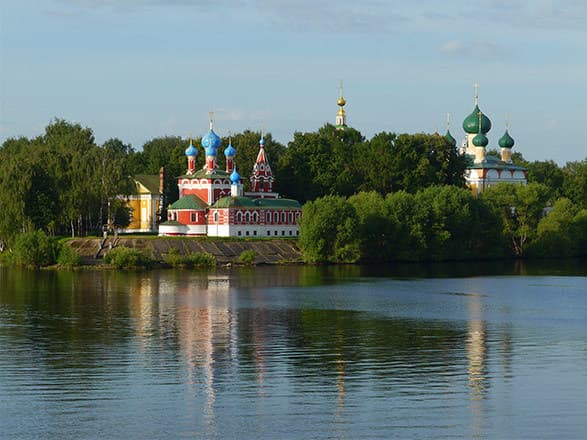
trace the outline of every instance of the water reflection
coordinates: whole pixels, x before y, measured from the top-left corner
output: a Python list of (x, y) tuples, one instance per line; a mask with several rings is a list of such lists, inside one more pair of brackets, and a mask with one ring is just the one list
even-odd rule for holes
[(481, 294), (475, 293), (467, 296), (467, 307), (469, 315), (467, 330), (467, 339), (466, 343), (468, 364), (468, 382), (471, 392), (472, 430), (472, 437), (476, 439), (481, 437), (483, 432), (484, 416), (484, 400), (487, 390), (486, 351), (486, 332), (483, 317), (483, 300)]
[[(200, 273), (184, 271), (121, 273), (116, 272), (36, 273), (0, 270), (0, 395), (9, 397), (0, 404), (0, 423), (6, 432), (26, 439), (21, 427), (31, 423), (21, 414), (36, 413), (35, 425), (28, 430), (29, 436), (90, 438), (98, 431), (108, 437), (273, 438), (413, 438), (417, 437), (486, 438), (509, 437), (495, 418), (507, 409), (507, 429), (514, 429), (528, 414), (511, 388), (528, 389), (526, 371), (547, 367), (572, 371), (579, 386), (566, 392), (564, 398), (585, 394), (584, 373), (575, 367), (585, 360), (585, 352), (569, 349), (560, 368), (546, 347), (566, 341), (583, 341), (587, 333), (584, 321), (585, 298), (579, 294), (581, 281), (566, 281), (565, 301), (548, 302), (549, 311), (566, 317), (573, 325), (565, 328), (565, 322), (537, 321), (545, 307), (542, 292), (549, 292), (550, 283), (501, 278), (394, 280), (363, 268), (264, 268)], [(129, 425), (117, 428), (113, 420), (124, 417)]]

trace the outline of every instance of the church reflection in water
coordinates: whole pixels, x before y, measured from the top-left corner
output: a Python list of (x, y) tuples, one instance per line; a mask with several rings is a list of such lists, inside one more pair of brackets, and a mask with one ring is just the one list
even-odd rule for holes
[[(414, 384), (441, 379), (427, 376), (426, 369), (419, 367), (435, 362), (452, 362), (454, 368), (462, 368), (462, 385), (468, 390), (472, 438), (479, 438), (486, 430), (486, 400), (493, 375), (488, 371), (489, 339), (483, 294), (469, 293), (462, 299), (467, 323), (457, 329), (450, 326), (442, 327), (433, 339), (427, 337), (428, 332), (438, 330), (438, 322), (400, 319), (366, 318), (351, 311), (323, 310), (310, 312), (300, 309), (299, 296), (287, 297), (294, 303), (272, 307), (267, 306), (274, 298), (269, 288), (275, 281), (251, 273), (225, 274), (216, 272), (208, 274), (148, 274), (132, 278), (129, 287), (129, 307), (134, 329), (134, 338), (148, 360), (154, 349), (176, 358), (177, 367), (192, 396), (205, 403), (203, 416), (212, 428), (217, 422), (218, 399), (230, 384), (239, 383), (259, 399), (267, 398), (269, 384), (275, 387), (276, 367), (295, 370), (295, 378), (289, 374), (284, 380), (314, 380), (321, 386), (326, 382), (331, 393), (335, 419), (344, 424), (349, 376), (360, 374), (361, 359), (389, 368), (388, 377), (381, 373), (379, 384), (392, 384), (383, 391), (393, 393), (393, 385), (412, 380)], [(510, 368), (511, 338), (509, 329), (503, 329), (497, 336), (502, 342), (498, 348), (505, 378)], [(285, 283), (281, 277), (280, 287), (300, 286), (300, 271), (294, 276), (286, 272)], [(308, 350), (315, 354), (313, 358), (297, 357), (301, 352), (305, 357)], [(431, 351), (446, 357), (442, 359), (430, 357)], [(461, 362), (453, 354), (457, 352), (462, 353)], [(333, 331), (341, 322), (346, 326)], [(455, 388), (447, 388), (447, 392), (455, 392)], [(363, 325), (362, 330), (353, 324)]]

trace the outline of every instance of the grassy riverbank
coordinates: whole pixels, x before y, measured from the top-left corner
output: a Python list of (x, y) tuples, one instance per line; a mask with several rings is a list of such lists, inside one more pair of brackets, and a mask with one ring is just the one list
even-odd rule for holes
[[(186, 258), (196, 255), (212, 255), (218, 265), (246, 263), (253, 264), (283, 264), (300, 263), (302, 259), (302, 254), (295, 240), (283, 239), (263, 239), (253, 240), (213, 238), (173, 237), (140, 236), (123, 236), (118, 238), (116, 248), (124, 247), (142, 252), (157, 262), (165, 262), (166, 258), (171, 254)], [(102, 251), (98, 253), (102, 240), (98, 238), (78, 238), (68, 240), (67, 244), (81, 256), (83, 264), (101, 264), (103, 258), (109, 251), (112, 238), (106, 242)], [(249, 255), (248, 260), (242, 261), (243, 255)]]

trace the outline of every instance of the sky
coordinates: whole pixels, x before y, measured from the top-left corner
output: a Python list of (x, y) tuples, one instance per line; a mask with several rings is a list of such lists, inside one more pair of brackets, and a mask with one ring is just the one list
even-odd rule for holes
[(382, 131), (401, 133), (446, 132), (447, 113), (451, 113), (451, 132), (459, 141), (464, 135), (461, 122), (474, 108), (474, 83), (479, 83), (479, 107), (492, 121), (488, 147), (496, 147), (509, 119), (509, 132), (516, 141), (514, 149), (530, 160), (553, 160), (560, 164), (587, 158), (587, 138), (584, 127), (587, 113), (587, 2), (583, 0), (452, 0), (444, 3), (436, 0), (401, 1), (385, 0), (0, 0), (0, 142), (12, 137), (40, 135), (53, 118), (62, 118), (91, 128), (99, 144), (114, 136), (138, 149), (150, 138), (166, 135), (200, 137), (208, 130), (208, 112), (214, 111), (215, 130), (221, 137), (247, 129), (267, 131), (286, 146), (296, 131), (315, 131), (327, 122), (334, 123), (340, 80), (343, 80), (348, 124), (368, 138)]

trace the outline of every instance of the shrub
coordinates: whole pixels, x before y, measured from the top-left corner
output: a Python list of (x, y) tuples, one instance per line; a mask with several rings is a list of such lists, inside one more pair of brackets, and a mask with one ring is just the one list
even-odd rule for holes
[(57, 258), (57, 262), (60, 266), (69, 267), (79, 266), (81, 262), (81, 258), (74, 248), (69, 246), (65, 243), (62, 243), (60, 247), (59, 253)]
[(4, 251), (0, 253), (0, 265), (9, 266), (14, 265), (15, 263), (15, 259), (14, 255), (12, 251)]
[(192, 266), (197, 267), (214, 267), (216, 264), (216, 257), (213, 255), (205, 252), (201, 253), (196, 252), (189, 255), (188, 259)]
[(47, 236), (44, 231), (39, 230), (20, 234), (16, 239), (14, 250), (14, 257), (17, 265), (32, 267), (37, 267), (48, 266), (56, 262), (57, 246), (54, 239)]
[(148, 268), (152, 266), (153, 262), (151, 257), (140, 251), (132, 248), (122, 247), (117, 247), (107, 253), (104, 258), (104, 262), (116, 268)]
[(164, 262), (169, 265), (175, 268), (181, 268), (185, 267), (190, 263), (189, 258), (181, 254), (177, 248), (172, 248), (163, 258)]
[(237, 263), (247, 265), (253, 265), (255, 262), (256, 257), (256, 253), (253, 249), (249, 249), (242, 252), (237, 259)]

